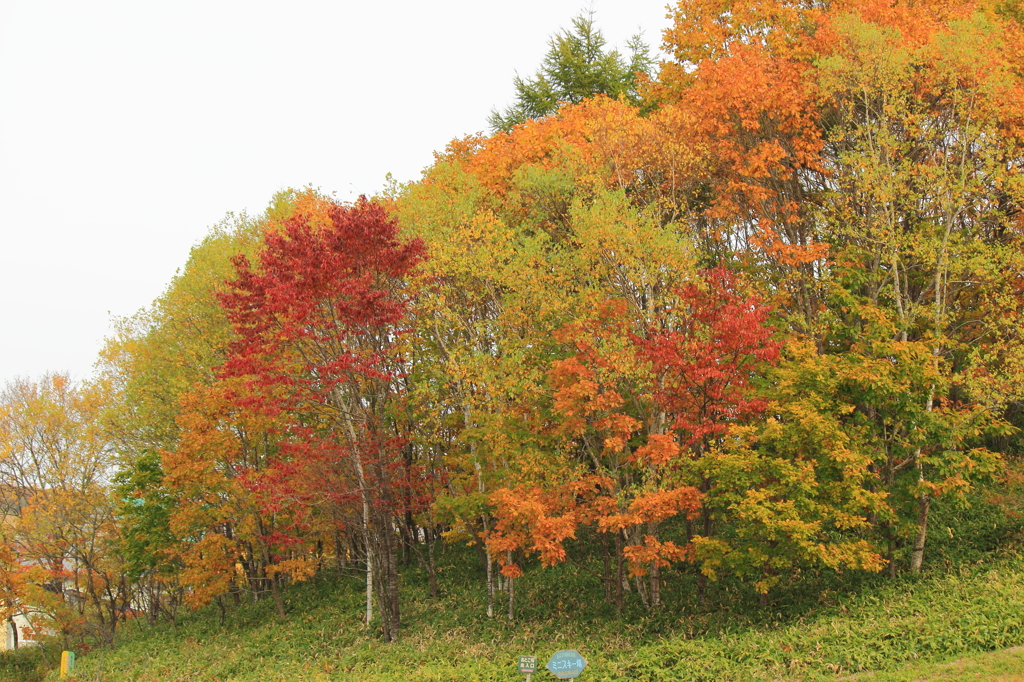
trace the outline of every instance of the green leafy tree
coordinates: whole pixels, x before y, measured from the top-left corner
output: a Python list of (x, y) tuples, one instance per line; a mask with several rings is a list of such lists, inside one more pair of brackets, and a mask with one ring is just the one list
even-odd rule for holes
[(158, 452), (147, 450), (139, 454), (131, 468), (122, 469), (115, 477), (115, 498), (119, 506), (118, 519), (121, 529), (121, 552), (125, 559), (127, 577), (141, 585), (148, 594), (147, 602), (150, 608), (150, 620), (155, 619), (166, 600), (162, 598), (169, 581), (158, 579), (167, 574), (173, 574), (177, 568), (175, 563), (167, 560), (167, 550), (172, 547), (176, 539), (170, 529), (170, 520), (175, 502), (164, 486), (164, 473)]
[(493, 109), (488, 121), (494, 131), (508, 131), (518, 124), (554, 113), (564, 103), (578, 103), (594, 95), (603, 94), (616, 99), (623, 97), (632, 104), (638, 104), (640, 99), (638, 92), (639, 76), (648, 76), (655, 63), (647, 46), (638, 33), (626, 43), (630, 51), (628, 60), (615, 49), (606, 50), (607, 42), (595, 25), (593, 12), (579, 15), (572, 20), (573, 30), (564, 30), (549, 39), (549, 48), (534, 78), (515, 77), (516, 102), (502, 112)]

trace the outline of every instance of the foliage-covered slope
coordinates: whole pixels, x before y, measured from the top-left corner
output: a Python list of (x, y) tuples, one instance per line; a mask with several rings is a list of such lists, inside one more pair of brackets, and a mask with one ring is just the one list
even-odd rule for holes
[[(422, 680), (517, 680), (516, 656), (530, 653), (544, 660), (557, 649), (576, 648), (589, 660), (583, 680), (807, 680), (832, 679), (908, 680), (996, 679), (1022, 660), (1019, 652), (990, 657), (983, 653), (1024, 644), (1024, 558), (1016, 553), (989, 556), (916, 579), (889, 581), (872, 576), (855, 591), (841, 594), (818, 582), (786, 600), (793, 606), (758, 608), (755, 602), (723, 581), (716, 586), (718, 600), (729, 607), (683, 615), (684, 603), (670, 605), (654, 616), (637, 609), (616, 620), (612, 608), (602, 604), (596, 579), (571, 565), (535, 572), (517, 584), (533, 606), (515, 622), (483, 616), (484, 592), (480, 576), (465, 572), (462, 551), (450, 547), (441, 568), (442, 585), (448, 586), (440, 600), (430, 601), (419, 587), (426, 581), (411, 567), (403, 573), (407, 626), (401, 640), (388, 646), (361, 627), (362, 588), (356, 577), (321, 577), (286, 592), (288, 619), (280, 622), (269, 599), (230, 611), (222, 624), (216, 608), (183, 616), (178, 623), (127, 628), (115, 649), (98, 649), (80, 657), (75, 679), (111, 682), (209, 680), (231, 681)], [(32, 679), (33, 659), (16, 671), (17, 657), (4, 657), (0, 679)], [(685, 584), (690, 578), (678, 572), (669, 579)], [(967, 657), (955, 666), (938, 666)]]

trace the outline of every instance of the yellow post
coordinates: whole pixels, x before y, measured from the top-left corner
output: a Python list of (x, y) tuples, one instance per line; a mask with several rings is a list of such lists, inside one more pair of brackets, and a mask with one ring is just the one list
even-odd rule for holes
[(74, 669), (75, 665), (75, 653), (71, 651), (63, 651), (61, 655), (60, 672), (60, 678), (66, 677), (68, 673)]

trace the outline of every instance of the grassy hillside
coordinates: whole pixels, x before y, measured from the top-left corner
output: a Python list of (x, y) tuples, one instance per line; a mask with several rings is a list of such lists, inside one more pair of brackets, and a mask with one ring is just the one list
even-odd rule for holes
[[(484, 616), (485, 591), (482, 570), (470, 569), (471, 549), (447, 546), (442, 557), (440, 579), (444, 592), (438, 601), (427, 599), (424, 576), (412, 565), (403, 572), (403, 631), (398, 643), (386, 646), (361, 626), (363, 587), (358, 576), (323, 575), (287, 591), (288, 621), (278, 620), (270, 599), (231, 610), (222, 624), (216, 608), (182, 616), (177, 624), (126, 627), (116, 648), (95, 650), (80, 657), (75, 680), (154, 682), (213, 680), (224, 682), (291, 681), (522, 680), (515, 667), (517, 655), (534, 654), (543, 662), (557, 649), (576, 648), (589, 660), (581, 681), (674, 680), (684, 681), (835, 680), (909, 682), (913, 680), (1022, 680), (1024, 654), (1007, 648), (1024, 644), (1024, 556), (1007, 537), (1013, 526), (988, 516), (977, 523), (968, 542), (935, 534), (929, 572), (917, 579), (859, 575), (803, 577), (762, 609), (749, 589), (724, 581), (714, 584), (707, 609), (698, 606), (690, 569), (667, 571), (667, 607), (652, 616), (634, 604), (617, 619), (612, 608), (603, 603), (599, 579), (583, 567), (564, 565), (546, 571), (532, 566), (515, 586), (520, 609), (516, 622)], [(55, 650), (43, 655), (34, 650), (0, 657), (0, 681), (54, 680)], [(543, 670), (534, 679), (555, 679)]]
[[(585, 680), (709, 680), (837, 679), (858, 671), (894, 671), (910, 664), (921, 676), (856, 676), (857, 680), (964, 679), (940, 671), (934, 664), (1024, 643), (1024, 558), (1009, 557), (920, 580), (862, 591), (803, 614), (764, 613), (759, 618), (724, 612), (688, 617), (630, 615), (619, 622), (586, 616), (588, 605), (574, 597), (574, 589), (551, 596), (547, 611), (511, 624), (499, 618), (489, 621), (480, 615), (478, 589), (453, 590), (436, 604), (421, 597), (406, 601), (406, 630), (398, 644), (381, 646), (358, 622), (360, 595), (357, 582), (321, 579), (290, 591), (291, 619), (280, 623), (267, 601), (241, 608), (223, 626), (214, 612), (198, 614), (175, 626), (168, 625), (129, 632), (115, 650), (99, 650), (81, 658), (77, 679), (119, 681), (256, 680), (516, 680), (515, 656), (532, 653), (544, 659), (559, 648), (576, 648), (589, 660)], [(991, 674), (984, 656), (971, 665)], [(1014, 653), (1008, 669), (1024, 659)]]
[(865, 673), (849, 679), (853, 682), (1024, 682), (1024, 648), (1014, 648), (966, 657), (949, 663), (939, 664), (926, 663), (916, 664), (896, 673)]

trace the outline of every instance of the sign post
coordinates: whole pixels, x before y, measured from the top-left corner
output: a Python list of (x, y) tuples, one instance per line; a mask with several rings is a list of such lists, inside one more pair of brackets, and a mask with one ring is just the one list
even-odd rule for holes
[(75, 652), (66, 650), (61, 653), (60, 671), (59, 676), (62, 678), (66, 677), (70, 672), (74, 670), (75, 664)]
[(561, 650), (552, 655), (551, 659), (547, 663), (546, 668), (559, 679), (568, 679), (578, 677), (586, 666), (586, 661), (576, 650)]
[(522, 674), (526, 674), (526, 682), (530, 682), (531, 676), (536, 670), (537, 658), (534, 656), (520, 656), (518, 660), (519, 672)]

